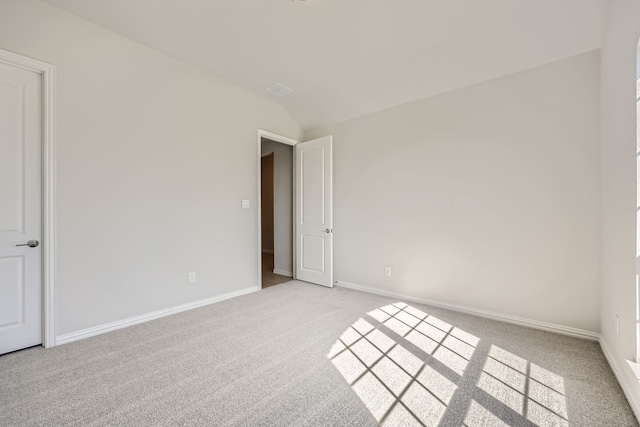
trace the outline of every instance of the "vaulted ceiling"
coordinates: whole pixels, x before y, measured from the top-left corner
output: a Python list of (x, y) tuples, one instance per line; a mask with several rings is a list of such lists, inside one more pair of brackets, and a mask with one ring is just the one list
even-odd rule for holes
[[(437, 94), (453, 90), (598, 48), (601, 44), (609, 1), (605, 0), (345, 0), (45, 0), (46, 2), (150, 47), (207, 71), (283, 105), (303, 129), (331, 124)], [(276, 83), (281, 83), (293, 89), (291, 94), (281, 97), (270, 94), (264, 89)]]

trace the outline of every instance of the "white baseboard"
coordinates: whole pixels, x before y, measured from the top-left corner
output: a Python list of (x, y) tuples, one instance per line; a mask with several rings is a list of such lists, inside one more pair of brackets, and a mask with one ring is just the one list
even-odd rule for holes
[(335, 283), (338, 286), (402, 300), (405, 302), (414, 302), (446, 309), (476, 316), (532, 328), (560, 334), (594, 341), (598, 341), (600, 337), (598, 333), (580, 329), (559, 325), (519, 317), (488, 311), (459, 305), (412, 297), (391, 292), (380, 290), (370, 287), (337, 280)]
[(293, 277), (293, 272), (275, 268), (273, 270), (274, 275), (275, 274), (281, 275), (289, 277)]
[(274, 254), (274, 251), (272, 250), (266, 249), (262, 249), (262, 253)]
[(258, 291), (262, 288), (254, 286), (214, 297), (163, 309), (149, 313), (132, 317), (117, 321), (57, 336), (55, 340), (55, 345), (65, 344), (131, 326), (167, 316), (218, 302), (254, 292)]
[(630, 382), (638, 382), (638, 379), (630, 366), (621, 366), (617, 363), (604, 339), (601, 337), (599, 341), (602, 351), (617, 380), (621, 387), (626, 398), (629, 403), (634, 414), (637, 420), (640, 420), (640, 404), (639, 399), (633, 391), (633, 387)]

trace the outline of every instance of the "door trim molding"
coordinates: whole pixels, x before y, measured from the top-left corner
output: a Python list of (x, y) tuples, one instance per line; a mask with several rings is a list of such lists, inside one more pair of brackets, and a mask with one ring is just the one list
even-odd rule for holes
[[(262, 230), (261, 223), (261, 162), (262, 156), (261, 143), (263, 138), (288, 145), (293, 146), (297, 145), (300, 141), (292, 138), (287, 137), (271, 132), (260, 129), (257, 129), (257, 136), (257, 205), (257, 268), (257, 285), (258, 289), (262, 289), (262, 249), (261, 234)], [(296, 245), (295, 232), (292, 232), (292, 238), (293, 242), (292, 253), (293, 270), (295, 271), (295, 258)], [(293, 214), (292, 218), (295, 225), (295, 213), (295, 191), (292, 187), (293, 207)], [(295, 168), (295, 161), (292, 161), (292, 168)], [(295, 170), (292, 171), (294, 178), (295, 176)]]
[(56, 345), (55, 326), (55, 292), (56, 270), (56, 132), (55, 81), (56, 69), (54, 65), (8, 51), (0, 49), (0, 62), (12, 66), (38, 73), (42, 76), (43, 127), (42, 140), (42, 239), (42, 306), (43, 314), (42, 337), (44, 347), (52, 347)]

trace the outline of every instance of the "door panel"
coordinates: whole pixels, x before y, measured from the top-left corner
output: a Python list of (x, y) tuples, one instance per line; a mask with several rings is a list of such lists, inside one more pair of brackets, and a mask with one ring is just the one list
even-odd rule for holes
[(329, 287), (333, 286), (332, 237), (332, 137), (328, 136), (296, 145), (296, 273), (297, 279)]
[(320, 273), (324, 272), (324, 238), (315, 236), (310, 236), (302, 236), (301, 246), (302, 250), (302, 270), (313, 271)]
[(325, 151), (324, 147), (319, 147), (315, 149), (303, 150), (301, 153), (301, 168), (302, 190), (301, 194), (302, 198), (302, 223), (313, 223), (322, 224), (325, 222), (324, 215), (324, 195), (323, 187), (324, 181), (323, 176)]
[(0, 354), (42, 343), (41, 320), (41, 247), (18, 246), (30, 240), (41, 240), (41, 190), (42, 86), (40, 74), (0, 63)]
[(24, 184), (23, 176), (24, 172), (24, 137), (23, 133), (24, 119), (23, 111), (24, 101), (24, 93), (22, 85), (0, 82), (0, 118), (2, 125), (0, 132), (2, 143), (0, 147), (0, 199), (4, 205), (0, 211), (0, 233), (13, 232), (24, 233), (24, 194), (23, 190)]
[(0, 333), (5, 330), (19, 326), (24, 324), (24, 312), (23, 308), (24, 302), (25, 287), (23, 271), (24, 269), (24, 257), (20, 256), (12, 256), (0, 258), (0, 277), (4, 278), (0, 284), (0, 295), (2, 295), (2, 299), (0, 299)]

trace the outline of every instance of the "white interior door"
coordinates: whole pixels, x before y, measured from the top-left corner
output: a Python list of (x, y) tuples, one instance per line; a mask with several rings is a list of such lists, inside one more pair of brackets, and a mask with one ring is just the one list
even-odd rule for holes
[(332, 135), (295, 145), (296, 158), (296, 279), (329, 287), (333, 286), (332, 230), (333, 226), (332, 206)]
[[(41, 236), (41, 150), (42, 128), (42, 83), (40, 74), (0, 63), (0, 354), (42, 343), (41, 308), (41, 247), (39, 243)], [(26, 245), (31, 240), (31, 246)]]

